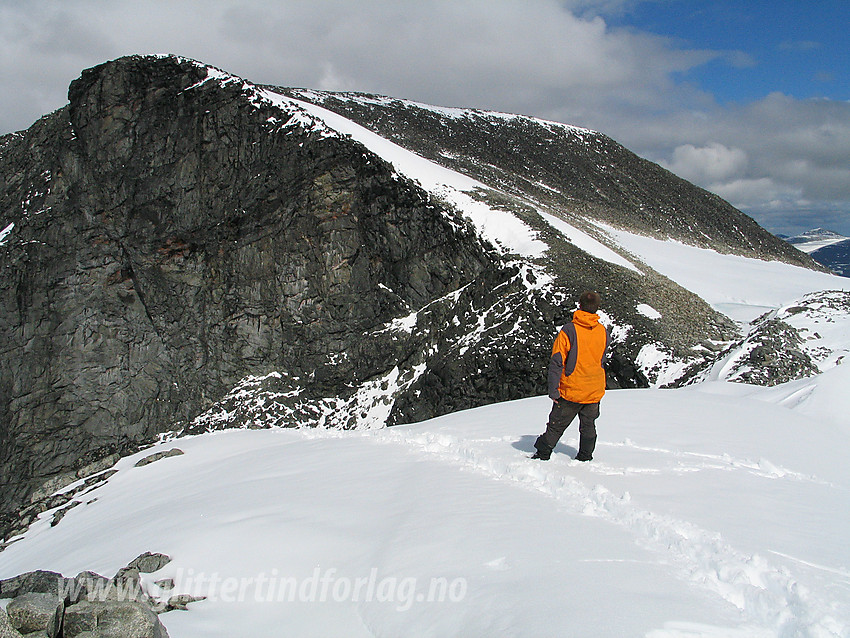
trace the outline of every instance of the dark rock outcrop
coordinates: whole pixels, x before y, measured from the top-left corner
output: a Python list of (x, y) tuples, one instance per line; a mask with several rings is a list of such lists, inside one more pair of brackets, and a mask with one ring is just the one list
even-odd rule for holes
[(111, 453), (127, 453), (176, 422), (191, 420), (248, 374), (279, 369), (312, 380), (315, 394), (338, 395), (404, 356), (386, 344), (363, 343), (362, 335), (412, 307), (422, 306), (484, 275), (495, 281), (501, 276), (486, 247), (462, 222), (447, 217), (421, 191), (396, 178), (391, 168), (352, 143), (296, 126), (274, 129), (267, 121), (279, 111), (249, 103), (238, 85), (209, 84), (189, 90), (207, 76), (200, 65), (175, 59), (129, 58), (84, 72), (69, 88), (70, 104), (22, 134), (4, 137), (0, 149), (4, 182), (0, 198), (4, 219), (15, 224), (13, 235), (1, 246), (0, 325), (3, 346), (0, 391), (2, 511), (21, 504), (47, 479)]
[[(58, 524), (68, 511), (82, 503), (78, 498), (103, 484), (117, 471), (112, 469), (88, 475), (90, 470), (114, 464), (118, 455), (108, 455), (102, 460), (76, 471), (59, 473), (46, 481), (34, 492), (29, 497), (29, 503), (19, 509), (6, 529), (5, 536), (10, 537), (23, 533), (39, 515), (51, 509), (60, 508), (53, 514), (52, 525)], [(67, 487), (79, 478), (84, 478), (75, 486)], [(1, 551), (6, 544), (0, 544)]]
[(739, 352), (728, 378), (735, 381), (757, 385), (771, 386), (797, 379), (812, 376), (820, 372), (810, 356), (801, 350), (802, 340), (797, 330), (776, 317), (759, 321), (757, 326), (739, 347)]
[(158, 452), (150, 455), (139, 460), (135, 465), (135, 467), (142, 467), (163, 459), (184, 454), (183, 451), (177, 448), (173, 448), (166, 451)]
[(22, 634), (13, 627), (7, 614), (3, 608), (0, 608), (0, 638), (21, 638)]
[(10, 598), (6, 613), (0, 608), (0, 638), (15, 638), (21, 635), (32, 635), (69, 638), (92, 635), (104, 638), (167, 638), (168, 634), (157, 615), (174, 610), (187, 610), (190, 603), (201, 601), (205, 598), (182, 594), (171, 596), (166, 600), (160, 601), (150, 597), (141, 583), (140, 573), (150, 573), (164, 567), (172, 559), (164, 554), (147, 552), (135, 559), (110, 579), (93, 572), (83, 572), (72, 579), (53, 572), (39, 571), (23, 574), (0, 582), (0, 598)]
[(168, 638), (168, 634), (155, 612), (142, 603), (132, 601), (116, 602), (92, 602), (84, 601), (68, 608), (65, 613), (63, 636), (69, 638), (96, 636), (104, 638), (122, 638), (126, 636), (136, 638)]
[(172, 561), (169, 556), (159, 553), (146, 552), (135, 559), (127, 567), (136, 569), (141, 573), (153, 573), (161, 569), (166, 565)]
[(0, 581), (0, 598), (6, 599), (13, 598), (30, 593), (41, 593), (59, 596), (64, 591), (67, 581), (61, 574), (43, 570), (30, 572)]
[(842, 290), (810, 292), (791, 304), (768, 313), (754, 320), (746, 336), (728, 345), (719, 355), (713, 370), (707, 370), (703, 377), (768, 386), (813, 376), (834, 366), (842, 365), (850, 350), (850, 346), (840, 336), (846, 333), (850, 311), (850, 292)]
[(64, 611), (64, 601), (57, 595), (41, 593), (27, 593), (12, 600), (6, 608), (10, 624), (22, 634), (27, 635), (42, 632), (49, 638), (56, 638), (61, 630)]

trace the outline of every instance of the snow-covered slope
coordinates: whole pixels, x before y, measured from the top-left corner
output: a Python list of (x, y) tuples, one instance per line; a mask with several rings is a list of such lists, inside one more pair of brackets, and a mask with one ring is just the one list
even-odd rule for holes
[(768, 311), (775, 310), (808, 293), (825, 290), (850, 290), (850, 282), (841, 277), (775, 261), (767, 261), (740, 256), (720, 253), (714, 250), (694, 246), (671, 240), (665, 241), (621, 230), (602, 224), (596, 224), (620, 246), (657, 271), (697, 294), (716, 309), (737, 321), (747, 323)]
[[(836, 366), (824, 387), (808, 388), (818, 409), (828, 405), (830, 415), (812, 421), (809, 401), (796, 400), (805, 389), (790, 385), (771, 389), (717, 382), (674, 391), (644, 390), (611, 392), (604, 398), (598, 450), (590, 464), (574, 462), (576, 429), (569, 430), (548, 464), (527, 459), (551, 404), (543, 397), (484, 407), (409, 426), (354, 432), (279, 429), (218, 432), (166, 442), (119, 462), (107, 483), (85, 494), (54, 528), (50, 511), (1, 555), (0, 578), (43, 567), (72, 575), (88, 569), (109, 575), (147, 549), (171, 554), (174, 562), (144, 580), (154, 594), (153, 581), (173, 577), (179, 591), (208, 596), (185, 611), (161, 616), (173, 638), (245, 635), (352, 636), (592, 636), (711, 637), (846, 636), (850, 630), (850, 548), (845, 541), (850, 518), (850, 478), (845, 457), (850, 445), (850, 401), (842, 390), (850, 380), (850, 366)], [(138, 459), (176, 446), (186, 453), (135, 468)]]
[[(727, 254), (673, 240), (662, 240), (616, 228), (589, 218), (581, 219), (593, 231), (603, 233), (595, 237), (557, 217), (530, 198), (524, 202), (531, 205), (546, 223), (582, 250), (598, 259), (643, 274), (628, 256), (632, 255), (685, 288), (696, 293), (716, 309), (734, 319), (747, 321), (809, 292), (828, 289), (850, 289), (850, 285), (827, 274), (777, 261), (769, 261)], [(508, 212), (493, 209), (470, 197), (469, 192), (494, 188), (432, 162), (321, 106), (285, 97), (269, 90), (263, 90), (263, 96), (285, 109), (297, 105), (338, 133), (351, 136), (390, 163), (402, 174), (416, 181), (432, 193), (447, 198), (474, 222), (484, 236), (496, 244), (528, 257), (540, 256), (547, 248), (524, 223)], [(470, 111), (466, 109), (447, 109), (402, 101), (407, 107), (436, 112), (448, 118), (479, 117), (523, 118), (518, 116)], [(574, 135), (591, 137), (598, 134), (588, 130), (549, 123), (572, 131)], [(301, 92), (304, 96), (315, 95), (318, 100), (327, 99), (324, 95)], [(369, 99), (358, 96), (360, 103)]]
[(778, 368), (788, 372), (791, 378), (817, 375), (847, 362), (850, 351), (850, 292), (834, 290), (809, 294), (790, 304), (765, 314), (755, 322), (746, 338), (729, 349), (708, 372), (708, 378), (772, 385), (788, 379)]
[[(840, 363), (847, 354), (850, 337), (848, 330), (850, 279), (783, 263), (720, 253), (714, 250), (689, 245), (673, 240), (660, 240), (596, 223), (597, 227), (629, 255), (636, 264), (644, 264), (698, 295), (716, 310), (736, 321), (741, 327), (742, 339), (728, 344), (715, 363), (704, 370), (697, 378), (743, 381), (767, 385), (801, 376), (810, 376)], [(686, 368), (686, 363), (672, 356), (662, 343), (644, 345), (636, 360), (657, 386), (674, 382)], [(766, 333), (774, 342), (770, 360), (754, 366), (751, 353), (766, 340)], [(637, 309), (647, 316), (660, 317), (669, 309), (648, 305)], [(784, 340), (768, 329), (780, 320), (788, 332)], [(798, 350), (810, 359), (800, 363), (790, 353)]]
[[(850, 290), (850, 283), (836, 276), (787, 263), (726, 253), (672, 239), (661, 239), (615, 227), (572, 210), (568, 211), (574, 223), (569, 223), (533, 196), (514, 192), (510, 196), (517, 198), (553, 231), (570, 243), (594, 258), (645, 277), (654, 271), (701, 298), (715, 310), (738, 322), (746, 336), (749, 323), (763, 315), (789, 305), (807, 294), (825, 290)], [(409, 111), (421, 111), (450, 120), (530, 120), (521, 116), (457, 109), (448, 109), (410, 102), (351, 94), (338, 95), (296, 90), (295, 95), (312, 101), (302, 101), (267, 88), (260, 91), (260, 97), (284, 110), (302, 109), (323, 126), (338, 134), (350, 136), (391, 164), (402, 175), (416, 182), (435, 196), (450, 202), (472, 222), (484, 238), (506, 251), (531, 260), (542, 257), (550, 247), (542, 239), (543, 235), (511, 212), (491, 206), (481, 200), (481, 193), (498, 189), (432, 161), (321, 105), (340, 97), (350, 104), (384, 106), (395, 105)], [(647, 343), (637, 355), (636, 362), (655, 385), (677, 382), (693, 368), (693, 358), (671, 355), (670, 346), (662, 343)], [(635, 304), (636, 313), (657, 321), (674, 310), (657, 302)], [(590, 146), (596, 132), (553, 123), (535, 122), (540, 126), (561, 128)], [(632, 328), (629, 324), (621, 325), (612, 317), (615, 335), (627, 335)]]
[[(664, 240), (624, 230), (588, 217), (577, 217), (586, 227), (581, 229), (556, 216), (532, 197), (524, 197), (523, 202), (534, 210), (546, 224), (580, 249), (596, 258), (643, 275), (639, 266), (641, 262), (702, 298), (715, 309), (736, 321), (745, 323), (811, 292), (823, 290), (850, 290), (850, 284), (832, 275), (778, 261), (770, 261), (721, 252), (671, 239)], [(402, 174), (415, 181), (434, 194), (449, 200), (470, 219), (474, 221), (481, 234), (496, 245), (528, 257), (540, 257), (547, 247), (528, 226), (508, 212), (492, 208), (469, 195), (475, 192), (495, 188), (429, 160), (318, 104), (289, 98), (265, 88), (261, 95), (283, 108), (300, 107), (339, 134), (349, 135), (390, 163)], [(345, 94), (346, 101), (359, 104), (401, 104), (404, 108), (429, 112), (451, 119), (528, 119), (521, 116), (473, 111), (468, 109), (448, 109), (393, 99)], [(567, 129), (572, 135), (589, 140), (598, 133), (561, 124), (540, 122), (539, 124)], [(319, 103), (326, 102), (333, 95), (298, 90), (299, 95)], [(811, 236), (820, 244), (845, 239), (833, 234), (822, 232)]]

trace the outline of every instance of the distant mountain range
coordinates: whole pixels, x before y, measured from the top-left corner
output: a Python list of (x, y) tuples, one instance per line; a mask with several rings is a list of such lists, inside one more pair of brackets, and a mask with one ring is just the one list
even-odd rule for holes
[(800, 250), (808, 254), (822, 265), (826, 266), (841, 276), (850, 277), (850, 238), (831, 231), (820, 228), (817, 228), (793, 237), (779, 236)]

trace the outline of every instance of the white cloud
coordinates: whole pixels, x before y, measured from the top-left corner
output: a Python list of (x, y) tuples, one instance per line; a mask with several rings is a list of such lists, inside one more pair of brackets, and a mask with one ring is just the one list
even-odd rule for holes
[[(129, 53), (177, 53), (205, 61), (258, 82), (328, 88), (355, 88), (445, 104), (537, 113), (556, 106), (595, 110), (608, 100), (641, 108), (658, 108), (675, 87), (670, 74), (685, 71), (716, 56), (710, 52), (681, 50), (660, 37), (628, 31), (611, 31), (600, 17), (579, 18), (556, 1), (478, 0), (424, 0), (414, 3), (389, 3), (384, 0), (291, 0), (284, 2), (209, 0), (199, 12), (197, 2), (154, 0), (146, 3), (46, 0), (42, 2), (0, 5), (2, 71), (0, 77), (4, 89), (14, 84), (51, 97), (53, 109), (62, 105), (68, 84), (83, 68)], [(11, 99), (5, 89), (0, 131), (27, 125), (43, 113), (43, 100), (34, 103), (25, 91)]]
[(634, 149), (644, 148), (646, 155), (684, 177), (718, 194), (752, 215), (761, 223), (775, 230), (789, 229), (795, 216), (799, 219), (793, 229), (802, 230), (819, 225), (850, 234), (850, 125), (850, 103), (823, 99), (798, 100), (775, 92), (752, 104), (676, 111), (662, 118), (646, 116), (632, 122), (618, 139)]
[(746, 179), (735, 179), (727, 182), (711, 184), (711, 189), (725, 199), (738, 207), (747, 208), (755, 206), (776, 209), (799, 205), (807, 205), (811, 203), (802, 199), (802, 193), (800, 189), (788, 187), (777, 183), (769, 177)]
[(746, 152), (738, 148), (730, 148), (715, 141), (705, 146), (697, 147), (692, 144), (680, 145), (673, 150), (672, 160), (666, 167), (675, 173), (695, 183), (711, 183), (722, 182), (739, 175), (744, 171), (748, 163), (748, 157)]

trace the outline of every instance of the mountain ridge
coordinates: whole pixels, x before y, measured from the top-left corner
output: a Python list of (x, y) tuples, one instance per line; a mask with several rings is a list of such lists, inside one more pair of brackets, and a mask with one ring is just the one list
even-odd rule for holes
[[(579, 129), (506, 117), (472, 135), (469, 122), (429, 120), (421, 139), (455, 138), (443, 151), (456, 156), (437, 177), (404, 170), (424, 157), (400, 146), (373, 147), (386, 139), (346, 118), (335, 120), (287, 90), (273, 91), (201, 63), (172, 56), (129, 56), (86, 70), (69, 87), (69, 105), (41, 119), (26, 131), (0, 137), (2, 283), (0, 287), (0, 398), (3, 528), (26, 526), (47, 505), (31, 501), (45, 483), (69, 481), (106, 455), (130, 453), (167, 431), (193, 432), (252, 424), (375, 427), (417, 421), (465, 408), (543, 393), (550, 342), (584, 288), (601, 291), (614, 346), (610, 386), (635, 387), (657, 379), (663, 370), (640, 367), (639, 354), (650, 345), (675, 362), (674, 384), (697, 375), (739, 331), (728, 317), (612, 240), (603, 224), (632, 219), (638, 231), (658, 220), (658, 237), (705, 238), (721, 227), (717, 245), (813, 268), (813, 261), (768, 234), (721, 200), (676, 178), (670, 187), (676, 210), (698, 200), (685, 223), (663, 214), (666, 171)], [(510, 177), (533, 125), (555, 136), (543, 149), (589, 136), (568, 172), (547, 184), (542, 159), (523, 176)], [(615, 172), (592, 160), (596, 152), (626, 158)], [(485, 148), (488, 154), (462, 156), (465, 147)], [(694, 227), (702, 209), (709, 212), (701, 231)], [(626, 180), (627, 168), (637, 161), (642, 170)], [(664, 310), (657, 314), (637, 311), (641, 304)]]
[[(597, 220), (616, 225), (625, 221), (628, 227), (662, 239), (672, 238), (720, 250), (780, 260), (812, 268), (812, 261), (801, 258), (750, 218), (717, 196), (682, 179), (657, 164), (641, 158), (601, 132), (526, 116), (470, 109), (448, 109), (390, 97), (359, 93), (318, 91), (269, 86), (273, 90), (317, 104), (339, 113), (436, 162), (463, 167), (464, 172), (475, 176), (486, 175), (488, 169), (497, 171), (488, 183), (510, 184), (516, 194), (530, 192), (543, 202), (554, 196), (557, 207), (571, 215), (586, 215), (592, 210)], [(494, 150), (471, 134), (469, 128), (482, 129), (475, 121), (500, 120), (514, 124), (516, 128), (501, 136)], [(653, 190), (654, 183), (670, 181), (675, 185), (661, 200)], [(694, 214), (687, 208), (695, 202), (701, 206), (701, 232), (694, 231)], [(568, 143), (572, 161), (558, 161), (564, 152), (553, 149), (553, 142)], [(508, 168), (484, 160), (500, 159)], [(707, 229), (720, 231), (719, 236), (705, 234)], [(583, 154), (584, 148), (592, 148), (595, 155)], [(601, 156), (610, 162), (606, 165), (597, 161)], [(529, 180), (529, 175), (540, 178), (536, 183)], [(706, 229), (706, 218), (714, 225)], [(514, 180), (505, 179), (506, 174), (514, 175)]]

